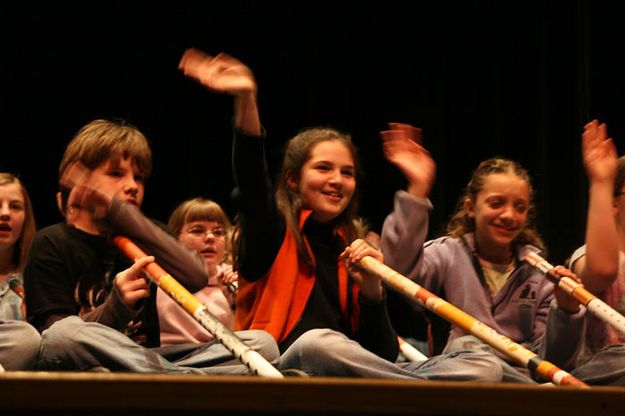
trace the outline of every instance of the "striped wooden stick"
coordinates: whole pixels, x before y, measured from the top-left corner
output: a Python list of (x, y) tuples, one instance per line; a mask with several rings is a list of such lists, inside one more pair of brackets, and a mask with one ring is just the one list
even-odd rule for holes
[[(144, 273), (196, 320), (211, 334), (220, 342), (238, 359), (246, 365), (252, 372), (262, 376), (278, 378), (283, 378), (282, 374), (258, 353), (246, 344), (232, 331), (207, 310), (208, 309), (174, 278), (156, 263), (150, 263), (144, 269)], [(113, 241), (122, 252), (129, 258), (134, 261), (147, 255), (144, 251), (126, 237), (116, 236)]]
[(360, 267), (377, 276), (392, 289), (417, 300), (421, 305), (457, 326), (472, 334), (489, 345), (505, 354), (521, 365), (534, 371), (555, 384), (576, 387), (588, 387), (586, 384), (548, 361), (541, 358), (534, 353), (491, 328), (480, 321), (429, 291), (371, 256), (366, 256), (358, 262)]
[(524, 260), (545, 274), (547, 278), (553, 282), (560, 288), (582, 304), (587, 308), (589, 312), (613, 327), (622, 334), (625, 335), (625, 317), (589, 291), (582, 285), (569, 277), (558, 274), (555, 270), (555, 266), (552, 265), (536, 253), (531, 253), (526, 256)]

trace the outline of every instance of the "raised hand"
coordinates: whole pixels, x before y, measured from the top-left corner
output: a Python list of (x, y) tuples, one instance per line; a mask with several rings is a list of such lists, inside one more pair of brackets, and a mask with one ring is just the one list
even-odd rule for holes
[(390, 130), (380, 132), (383, 141), (383, 147), (386, 158), (400, 169), (409, 182), (408, 192), (416, 196), (423, 197), (428, 197), (435, 176), (436, 166), (428, 151), (421, 145), (422, 137), (421, 129), (402, 123), (389, 123)]
[(257, 136), (261, 135), (261, 126), (256, 99), (257, 91), (257, 84), (252, 72), (245, 64), (235, 58), (224, 53), (221, 53), (214, 57), (194, 48), (190, 48), (185, 51), (179, 64), (179, 69), (187, 76), (194, 79), (212, 91), (228, 94), (235, 97), (235, 126), (249, 135)]
[(617, 163), (617, 154), (615, 146), (611, 138), (607, 137), (607, 126), (603, 123), (600, 124), (597, 120), (593, 120), (585, 125), (582, 137), (582, 153), (584, 165), (587, 173), (591, 181), (602, 182), (612, 184), (614, 180)]
[(221, 53), (214, 57), (194, 48), (191, 48), (186, 50), (181, 59), (179, 65), (179, 69), (187, 76), (194, 79), (212, 91), (238, 96), (251, 94), (255, 94), (257, 89), (256, 81), (251, 70), (244, 64), (235, 58), (224, 53)]

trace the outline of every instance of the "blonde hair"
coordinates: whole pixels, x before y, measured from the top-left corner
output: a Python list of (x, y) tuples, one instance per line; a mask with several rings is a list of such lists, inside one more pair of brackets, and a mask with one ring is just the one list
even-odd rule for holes
[(17, 177), (10, 173), (0, 172), (0, 186), (3, 186), (13, 184), (17, 184), (21, 190), (24, 201), (25, 217), (21, 235), (16, 243), (17, 250), (14, 251), (12, 260), (18, 271), (22, 272), (33, 240), (36, 232), (36, 224), (33, 209), (29, 195), (26, 189), (22, 183)]
[(478, 193), (483, 189), (486, 177), (493, 174), (513, 174), (527, 182), (529, 191), (530, 198), (528, 210), (527, 222), (519, 234), (513, 242), (514, 245), (527, 244), (531, 244), (544, 250), (544, 243), (539, 233), (534, 227), (533, 223), (535, 218), (535, 206), (533, 200), (533, 189), (529, 175), (526, 169), (516, 162), (508, 159), (500, 158), (492, 158), (482, 162), (474, 172), (468, 184), (464, 193), (458, 201), (456, 211), (452, 216), (447, 225), (446, 234), (459, 239), (464, 233), (475, 232), (475, 222), (473, 218), (469, 217), (465, 207), (465, 200), (468, 199), (475, 203)]
[(219, 204), (211, 200), (198, 197), (185, 201), (178, 205), (172, 213), (168, 222), (168, 229), (178, 238), (182, 231), (183, 226), (187, 223), (194, 221), (214, 221), (222, 225), (226, 231), (226, 251), (224, 261), (232, 263), (232, 241), (233, 227), (227, 215)]
[[(313, 147), (321, 142), (336, 141), (343, 144), (349, 151), (354, 162), (357, 184), (360, 170), (357, 155), (357, 151), (349, 135), (334, 129), (317, 127), (304, 130), (291, 139), (287, 144), (276, 189), (276, 200), (277, 206), (285, 218), (287, 229), (295, 238), (299, 254), (305, 259), (307, 263), (312, 265), (312, 261), (307, 250), (298, 224), (300, 211), (304, 205), (298, 189), (293, 189), (287, 181), (293, 180), (299, 183), (302, 167), (311, 158)], [(358, 208), (358, 199), (355, 192), (345, 209), (333, 222), (344, 230), (346, 241), (350, 242), (357, 238), (364, 236), (365, 227), (362, 221), (356, 216)]]

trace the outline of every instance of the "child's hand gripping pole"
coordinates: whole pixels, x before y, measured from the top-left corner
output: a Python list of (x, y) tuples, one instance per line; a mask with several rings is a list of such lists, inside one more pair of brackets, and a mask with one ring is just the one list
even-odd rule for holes
[[(261, 376), (283, 378), (282, 374), (258, 353), (246, 344), (233, 332), (207, 310), (205, 306), (167, 272), (155, 263), (150, 263), (143, 269), (149, 279), (153, 281), (195, 319), (211, 334), (229, 350), (233, 355), (247, 366), (252, 372)], [(133, 261), (147, 255), (139, 247), (126, 237), (116, 236), (113, 241), (122, 252)]]
[(555, 384), (576, 387), (588, 387), (586, 384), (548, 361), (542, 359), (534, 353), (491, 328), (475, 318), (439, 297), (377, 260), (369, 256), (364, 256), (357, 265), (377, 276), (389, 287), (394, 290), (417, 300), (421, 305), (455, 325), (461, 328), (510, 357), (519, 364), (534, 371)]
[(547, 278), (553, 282), (561, 289), (587, 308), (589, 312), (613, 327), (622, 334), (625, 335), (625, 317), (589, 291), (580, 283), (567, 276), (559, 274), (556, 268), (539, 255), (534, 253), (530, 253), (525, 257), (525, 261), (545, 274)]

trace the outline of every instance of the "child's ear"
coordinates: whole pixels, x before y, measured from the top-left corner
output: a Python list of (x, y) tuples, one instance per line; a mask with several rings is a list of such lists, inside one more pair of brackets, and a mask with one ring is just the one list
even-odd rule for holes
[(285, 174), (286, 180), (286, 182), (290, 190), (297, 190), (298, 186), (298, 182), (295, 178), (292, 172), (288, 172)]
[(472, 200), (469, 198), (465, 198), (464, 203), (464, 209), (467, 214), (468, 217), (470, 218), (474, 218), (475, 216), (474, 208), (474, 204)]
[(62, 215), (65, 216), (65, 212), (63, 204), (63, 198), (61, 193), (60, 191), (56, 193), (56, 199), (57, 207)]

